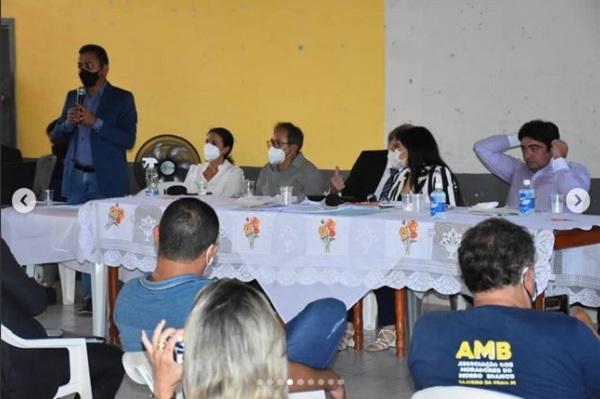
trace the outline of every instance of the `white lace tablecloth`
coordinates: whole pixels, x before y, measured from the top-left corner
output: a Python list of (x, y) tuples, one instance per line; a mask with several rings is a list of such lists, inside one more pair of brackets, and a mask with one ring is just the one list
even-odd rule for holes
[[(464, 291), (457, 262), (457, 251), (463, 232), (488, 216), (470, 214), (464, 209), (451, 210), (443, 219), (432, 219), (426, 214), (415, 215), (395, 209), (370, 209), (354, 207), (329, 211), (315, 205), (302, 205), (286, 209), (280, 208), (254, 209), (242, 208), (236, 200), (206, 196), (202, 200), (211, 204), (218, 213), (220, 222), (219, 252), (208, 274), (214, 277), (234, 277), (246, 281), (255, 279), (263, 286), (284, 319), (291, 317), (311, 300), (325, 296), (336, 296), (351, 305), (369, 290), (385, 285), (396, 288), (406, 287), (421, 292), (433, 289), (442, 294), (453, 294)], [(128, 197), (89, 202), (80, 209), (79, 259), (152, 272), (156, 261), (152, 230), (173, 197)], [(551, 261), (554, 242), (553, 229), (564, 230), (575, 228), (589, 229), (594, 225), (600, 225), (600, 217), (572, 215), (557, 218), (550, 214), (537, 214), (533, 216), (515, 216), (506, 218), (528, 228), (534, 236), (537, 254), (536, 277), (540, 292), (547, 288), (552, 272)]]
[(567, 249), (555, 252), (555, 260), (553, 267), (554, 281), (551, 281), (545, 294), (549, 295), (568, 294), (570, 303), (580, 303), (586, 306), (595, 307), (600, 307), (600, 245), (591, 245), (589, 246)]
[(37, 205), (32, 212), (25, 214), (18, 213), (12, 207), (2, 209), (1, 213), (2, 223), (1, 231), (2, 237), (6, 242), (18, 263), (22, 265), (29, 265), (71, 261), (77, 258), (78, 249), (79, 225), (77, 218), (79, 206), (62, 205), (58, 206), (49, 206)]

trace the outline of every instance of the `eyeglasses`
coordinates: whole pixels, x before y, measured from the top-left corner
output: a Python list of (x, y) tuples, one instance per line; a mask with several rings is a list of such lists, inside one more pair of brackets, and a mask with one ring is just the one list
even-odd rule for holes
[(279, 148), (283, 145), (287, 145), (290, 143), (278, 140), (274, 138), (270, 138), (272, 139), (266, 141), (266, 144), (269, 149), (271, 146), (275, 148)]

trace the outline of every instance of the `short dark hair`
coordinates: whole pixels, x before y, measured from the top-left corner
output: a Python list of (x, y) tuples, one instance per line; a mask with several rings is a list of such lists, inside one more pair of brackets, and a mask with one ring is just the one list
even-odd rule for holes
[(521, 140), (526, 137), (542, 142), (546, 145), (546, 149), (550, 150), (552, 141), (560, 138), (559, 129), (554, 123), (540, 120), (533, 120), (526, 123), (519, 129), (518, 135), (518, 139)]
[(233, 159), (231, 155), (234, 145), (234, 136), (230, 131), (225, 128), (221, 127), (211, 128), (208, 133), (213, 133), (219, 136), (223, 143), (224, 147), (230, 147), (229, 151), (226, 156), (226, 159), (233, 163)]
[(303, 142), (304, 136), (302, 130), (297, 126), (290, 122), (279, 122), (274, 126), (274, 131), (281, 130), (285, 130), (287, 133), (287, 140), (289, 145), (296, 145), (299, 152), (303, 146)]
[(80, 55), (86, 53), (91, 52), (95, 54), (101, 66), (108, 65), (109, 61), (108, 56), (106, 50), (102, 47), (98, 45), (94, 44), (86, 44), (80, 48), (79, 53)]
[(158, 255), (173, 261), (181, 261), (188, 262), (196, 259), (212, 244), (216, 242), (219, 231), (219, 221), (216, 213), (209, 205), (195, 198), (182, 198), (173, 202), (167, 207), (162, 216), (159, 227), (159, 234)]
[(492, 218), (484, 221), (469, 229), (463, 236), (458, 252), (459, 262), (464, 282), (472, 293), (482, 292), (487, 290), (517, 284), (520, 280), (523, 269), (534, 262), (535, 249), (532, 237), (524, 228), (503, 219)]

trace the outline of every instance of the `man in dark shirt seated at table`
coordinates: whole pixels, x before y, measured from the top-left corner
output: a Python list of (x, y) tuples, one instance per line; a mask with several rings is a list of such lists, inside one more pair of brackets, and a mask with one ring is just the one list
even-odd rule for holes
[[(2, 342), (2, 378), (1, 398), (51, 398), (56, 394), (58, 387), (67, 383), (69, 379), (69, 362), (67, 349), (26, 349), (16, 348)], [(26, 275), (13, 256), (4, 240), (2, 238), (1, 267), (1, 312), (2, 324), (11, 330), (17, 336), (26, 339), (48, 338), (46, 330), (34, 317), (45, 311), (47, 307), (47, 296), (44, 288)], [(124, 372), (121, 361), (122, 352), (118, 347), (97, 343), (89, 343), (87, 347), (88, 359), (93, 398), (113, 399), (121, 384)]]
[(536, 294), (534, 263), (535, 248), (530, 234), (523, 228), (501, 219), (489, 219), (468, 230), (463, 237), (459, 252), (459, 262), (464, 282), (474, 296), (474, 308), (464, 311), (430, 313), (421, 318), (416, 324), (409, 356), (409, 366), (417, 390), (437, 386), (453, 386), (460, 385), (495, 390), (525, 398), (600, 398), (600, 342), (588, 317), (577, 314), (578, 319), (559, 313), (543, 312), (530, 309)]

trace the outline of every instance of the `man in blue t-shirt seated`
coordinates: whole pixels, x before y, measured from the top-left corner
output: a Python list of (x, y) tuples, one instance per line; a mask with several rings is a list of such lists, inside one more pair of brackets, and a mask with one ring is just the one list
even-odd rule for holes
[(459, 250), (459, 262), (464, 282), (474, 296), (474, 309), (456, 312), (435, 312), (426, 315), (417, 322), (409, 355), (409, 366), (417, 390), (435, 386), (467, 386), (495, 390), (526, 398), (600, 398), (600, 340), (591, 327), (591, 318), (588, 326), (573, 317), (558, 313), (548, 313), (532, 310), (532, 303), (536, 295), (535, 275), (533, 270), (535, 249), (531, 235), (524, 229), (503, 219), (489, 219), (466, 231)]
[[(206, 268), (213, 260), (218, 250), (219, 220), (214, 210), (207, 204), (195, 198), (182, 198), (171, 203), (164, 212), (159, 225), (154, 228), (154, 238), (158, 245), (157, 265), (153, 272), (125, 284), (118, 295), (114, 316), (124, 351), (142, 351), (141, 331), (145, 330), (149, 337), (160, 320), (166, 320), (166, 327), (183, 328), (197, 294), (213, 281), (202, 276)], [(338, 384), (339, 379), (333, 371), (326, 370), (334, 355), (345, 326), (346, 306), (338, 299), (326, 298), (312, 302), (285, 326), (290, 377), (294, 380), (335, 381), (324, 386), (292, 384), (289, 390), (316, 389), (327, 389), (335, 399), (344, 399), (343, 387)], [(224, 333), (236, 334), (235, 330)]]

